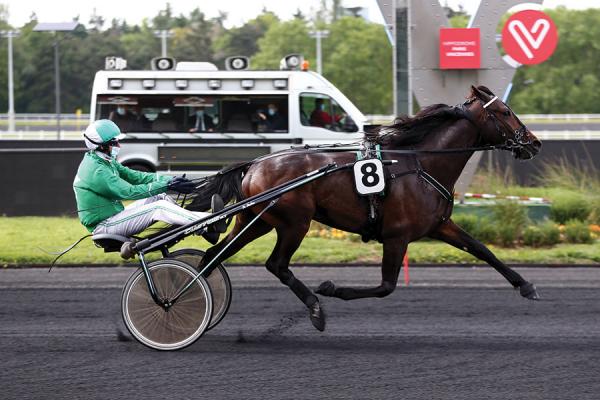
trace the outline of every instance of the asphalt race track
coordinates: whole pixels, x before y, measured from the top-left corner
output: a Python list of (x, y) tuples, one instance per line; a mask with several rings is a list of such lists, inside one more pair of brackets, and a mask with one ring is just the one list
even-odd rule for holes
[[(234, 286), (233, 304), (224, 321), (191, 346), (179, 352), (157, 352), (131, 340), (120, 321), (119, 301), (121, 288), (132, 268), (58, 268), (49, 274), (44, 269), (0, 270), (0, 398), (5, 399), (156, 399), (519, 399), (600, 399), (600, 268), (520, 268), (519, 273), (536, 283), (543, 301), (534, 302), (523, 299), (494, 271), (488, 268), (412, 268), (410, 286), (401, 285), (389, 298), (346, 302), (336, 299), (322, 299), (329, 323), (323, 334), (313, 328), (302, 305), (262, 268), (236, 267), (229, 269)], [(378, 268), (295, 268), (296, 275), (314, 287), (326, 278), (341, 284), (376, 283), (380, 277)]]

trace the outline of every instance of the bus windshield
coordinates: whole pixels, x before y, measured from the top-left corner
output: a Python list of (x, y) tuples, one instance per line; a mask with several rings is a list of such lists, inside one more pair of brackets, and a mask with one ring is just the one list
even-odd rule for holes
[(181, 96), (148, 94), (150, 95), (98, 95), (95, 119), (109, 119), (114, 121), (124, 133), (133, 132), (144, 133), (148, 132), (167, 133), (180, 132), (197, 133), (207, 132), (224, 133), (254, 133), (267, 132), (284, 133), (288, 132), (288, 102), (287, 95), (244, 95), (221, 96), (189, 95)]

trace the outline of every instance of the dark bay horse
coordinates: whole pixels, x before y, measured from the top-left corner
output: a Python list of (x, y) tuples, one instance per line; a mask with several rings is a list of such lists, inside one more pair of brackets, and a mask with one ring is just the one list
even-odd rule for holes
[[(450, 193), (475, 147), (490, 145), (510, 150), (519, 159), (531, 159), (540, 149), (541, 143), (525, 126), (512, 111), (486, 87), (471, 87), (471, 94), (466, 102), (455, 107), (439, 104), (425, 108), (413, 117), (402, 117), (369, 139), (381, 145), (383, 159), (396, 159), (396, 177), (388, 180), (385, 196), (379, 198), (376, 221), (369, 220), (369, 200), (357, 194), (351, 169), (340, 171), (287, 193), (234, 243), (221, 257), (221, 261), (238, 252), (243, 246), (275, 228), (277, 240), (273, 251), (266, 262), (266, 268), (290, 288), (307, 307), (312, 324), (319, 330), (325, 329), (325, 317), (315, 293), (347, 300), (369, 297), (385, 297), (394, 291), (405, 252), (409, 243), (424, 237), (437, 239), (470, 253), (493, 267), (524, 297), (534, 300), (539, 298), (535, 287), (496, 258), (489, 249), (455, 224), (450, 217), (453, 205), (451, 200), (440, 193)], [(382, 278), (378, 286), (365, 288), (339, 287), (330, 281), (324, 282), (314, 292), (295, 277), (288, 267), (292, 256), (309, 230), (311, 219), (344, 231), (370, 236), (383, 243)], [(219, 192), (226, 201), (252, 196), (330, 163), (344, 164), (356, 161), (355, 152), (318, 152), (289, 151), (235, 167), (215, 176), (210, 183), (212, 190), (203, 188), (203, 192)], [(264, 206), (260, 204), (238, 215), (233, 230), (226, 238), (205, 253), (204, 265), (231, 241)], [(206, 201), (199, 196), (187, 207), (196, 210), (205, 208)], [(437, 188), (420, 173), (411, 173), (420, 168), (442, 186)], [(415, 149), (414, 154), (393, 154), (394, 149)], [(449, 149), (467, 149), (461, 152), (428, 152)]]

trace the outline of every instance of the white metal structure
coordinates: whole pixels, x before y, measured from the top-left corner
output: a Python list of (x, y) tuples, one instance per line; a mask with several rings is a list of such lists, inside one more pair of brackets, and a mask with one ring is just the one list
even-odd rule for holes
[[(183, 67), (165, 71), (155, 70), (114, 70), (97, 72), (94, 80), (90, 111), (90, 121), (102, 118), (112, 118), (127, 135), (118, 159), (123, 164), (149, 170), (167, 171), (171, 174), (192, 171), (196, 174), (207, 174), (219, 169), (224, 165), (249, 159), (300, 144), (318, 144), (355, 141), (361, 138), (366, 118), (343, 93), (323, 77), (311, 71), (287, 70), (277, 71), (219, 70), (207, 63), (197, 63), (195, 71), (190, 62)], [(274, 106), (280, 116), (274, 126), (267, 111)], [(120, 123), (117, 111), (134, 119), (134, 123)], [(196, 110), (210, 117), (196, 117)], [(319, 115), (329, 121), (317, 121)]]

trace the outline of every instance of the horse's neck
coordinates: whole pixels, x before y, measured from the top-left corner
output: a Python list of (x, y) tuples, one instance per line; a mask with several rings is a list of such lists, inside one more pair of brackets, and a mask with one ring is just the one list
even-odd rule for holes
[[(429, 134), (423, 142), (419, 144), (419, 149), (428, 150), (461, 149), (475, 146), (479, 137), (479, 131), (472, 123), (465, 119), (461, 119), (450, 125), (444, 127), (433, 133)], [(423, 169), (433, 176), (448, 189), (452, 190), (461, 173), (473, 152), (458, 153), (434, 154), (425, 156), (420, 158)]]

